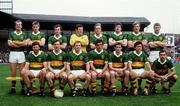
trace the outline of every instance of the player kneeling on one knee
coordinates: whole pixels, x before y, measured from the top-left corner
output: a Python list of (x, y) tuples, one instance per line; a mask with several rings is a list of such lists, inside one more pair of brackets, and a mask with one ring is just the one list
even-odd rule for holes
[(33, 42), (32, 45), (32, 50), (27, 56), (25, 67), (23, 69), (21, 75), (22, 73), (22, 76), (27, 88), (27, 96), (30, 96), (32, 93), (32, 89), (31, 91), (32, 85), (32, 84), (31, 80), (35, 78), (39, 78), (40, 82), (40, 96), (44, 96), (44, 91), (45, 79), (47, 67), (46, 56), (44, 52), (40, 50), (40, 46), (39, 42)]
[(107, 51), (103, 50), (103, 44), (102, 40), (96, 40), (95, 46), (97, 47), (93, 50), (89, 52), (90, 62), (91, 73), (92, 75), (91, 81), (92, 95), (95, 96), (96, 94), (96, 79), (101, 79), (102, 83), (101, 81), (102, 90), (103, 88), (103, 93), (104, 95), (108, 95), (108, 92), (110, 84), (110, 74), (107, 70), (108, 66), (108, 55)]
[(71, 94), (72, 96), (76, 96), (77, 88), (76, 90), (75, 84), (77, 79), (83, 80), (85, 81), (83, 86), (82, 95), (84, 96), (88, 96), (88, 87), (90, 83), (91, 77), (89, 70), (89, 66), (88, 57), (86, 52), (81, 51), (81, 42), (77, 41), (74, 44), (74, 48), (68, 55), (67, 65), (68, 77), (68, 83), (71, 89)]
[[(170, 88), (175, 84), (177, 80), (177, 76), (175, 68), (173, 65), (173, 62), (172, 64), (171, 60), (168, 59), (167, 56), (166, 52), (163, 50), (162, 49), (159, 53), (159, 58), (154, 61), (152, 67), (152, 71), (153, 69), (155, 73), (159, 75), (164, 79), (161, 80), (162, 84), (162, 87), (165, 93), (169, 94), (170, 92)], [(166, 85), (165, 83), (167, 82), (168, 84)], [(155, 88), (155, 85), (154, 86)]]
[(53, 42), (53, 48), (55, 49), (49, 52), (48, 53), (47, 61), (48, 63), (48, 71), (46, 75), (46, 80), (48, 81), (48, 85), (50, 89), (50, 95), (53, 96), (54, 96), (55, 86), (55, 81), (56, 79), (59, 80), (59, 89), (64, 90), (64, 87), (67, 82), (67, 74), (65, 70), (66, 66), (66, 53), (60, 49), (60, 46), (63, 44), (58, 40)]
[(119, 43), (115, 44), (115, 51), (110, 54), (109, 57), (109, 67), (110, 71), (111, 85), (111, 90), (112, 94), (110, 95), (115, 96), (116, 94), (116, 89), (115, 82), (116, 78), (120, 78), (118, 77), (122, 78), (122, 85), (123, 89), (122, 87), (123, 93), (124, 95), (128, 95), (128, 89), (129, 75), (129, 71), (127, 69), (127, 55), (121, 51), (122, 49), (121, 45), (122, 44)]
[[(128, 64), (130, 72), (130, 80), (132, 88), (132, 93), (133, 95), (137, 95), (138, 93), (137, 84), (136, 79), (138, 78), (145, 79), (149, 79), (151, 80), (147, 80), (146, 85), (144, 89), (144, 92), (142, 92), (146, 95), (148, 95), (148, 89), (149, 87), (152, 83), (151, 79), (153, 79), (155, 77), (161, 78), (161, 77), (155, 74), (151, 69), (150, 65), (148, 61), (147, 56), (142, 50), (142, 43), (137, 41), (134, 45), (134, 49), (136, 49), (130, 53), (128, 57), (129, 57), (128, 62), (130, 64)], [(144, 70), (145, 66), (145, 64), (146, 64), (148, 71), (146, 71)]]

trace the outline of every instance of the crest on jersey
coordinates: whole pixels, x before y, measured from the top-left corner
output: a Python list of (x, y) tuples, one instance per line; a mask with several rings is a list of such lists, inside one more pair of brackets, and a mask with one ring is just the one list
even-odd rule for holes
[(38, 61), (39, 62), (43, 61), (42, 60), (39, 56)]
[(123, 59), (121, 58), (120, 57), (119, 62), (123, 62)]
[(142, 40), (142, 36), (139, 36), (138, 39), (141, 40)]
[(142, 58), (141, 56), (140, 61), (143, 61), (143, 57)]
[(119, 39), (122, 40), (123, 38), (122, 34), (121, 36), (120, 34)]
[(62, 60), (62, 56), (59, 56), (59, 60)]
[(101, 55), (101, 58), (104, 59), (106, 57), (103, 55)]
[(22, 40), (25, 38), (22, 36), (19, 38)]
[(38, 34), (38, 40), (42, 39), (41, 38), (40, 34), (39, 36)]
[(80, 56), (80, 60), (83, 60), (83, 56)]
[(161, 37), (160, 35), (159, 40), (162, 41), (163, 39), (162, 35)]

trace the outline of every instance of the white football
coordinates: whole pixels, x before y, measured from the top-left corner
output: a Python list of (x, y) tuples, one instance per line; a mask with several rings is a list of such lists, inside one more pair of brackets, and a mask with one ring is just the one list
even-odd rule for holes
[(58, 98), (62, 98), (64, 96), (64, 92), (60, 89), (56, 89), (54, 92), (54, 97)]

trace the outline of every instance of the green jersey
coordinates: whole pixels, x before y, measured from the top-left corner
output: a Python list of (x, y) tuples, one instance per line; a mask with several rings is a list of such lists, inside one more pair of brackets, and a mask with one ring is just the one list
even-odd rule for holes
[(62, 69), (64, 67), (64, 63), (66, 60), (66, 53), (65, 52), (61, 50), (61, 51), (58, 52), (60, 53), (56, 53), (54, 50), (50, 52), (48, 52), (47, 61), (50, 62), (51, 67), (54, 69)]
[(106, 36), (102, 34), (98, 37), (98, 35), (97, 37), (95, 33), (94, 35), (90, 35), (90, 44), (95, 44), (95, 43), (97, 39), (101, 39), (105, 45), (106, 43), (107, 45), (107, 37)]
[(127, 40), (130, 41), (134, 41), (132, 42), (141, 41), (145, 39), (145, 38), (144, 34), (139, 32), (138, 34), (137, 34), (133, 32), (129, 34), (128, 33)]
[(115, 51), (110, 54), (109, 55), (109, 61), (108, 59), (109, 64), (112, 64), (112, 67), (115, 68), (123, 68), (125, 63), (126, 65), (127, 63), (127, 55), (125, 53), (121, 52), (120, 55), (117, 55)]
[(147, 55), (142, 51), (138, 54), (137, 55), (136, 51), (133, 51), (129, 53), (128, 57), (129, 59), (128, 58), (129, 62), (132, 62), (132, 68), (135, 69), (144, 68), (145, 67), (145, 63), (148, 62)]
[(103, 68), (105, 65), (106, 62), (107, 64), (108, 60), (108, 52), (104, 50), (101, 50), (99, 53), (95, 48), (93, 51), (92, 49), (89, 53), (90, 62), (93, 62), (93, 64), (96, 69), (103, 69)]
[[(127, 39), (127, 35), (126, 34), (121, 32), (120, 34), (116, 34), (116, 32), (112, 32), (109, 34), (109, 38), (112, 38), (113, 40), (118, 41), (122, 40)], [(113, 51), (114, 51), (114, 46), (110, 46), (110, 44), (108, 50)], [(126, 50), (124, 49), (126, 48), (122, 47), (123, 50), (122, 51)]]
[(160, 59), (156, 59), (153, 63), (152, 68), (153, 71), (154, 69), (155, 73), (157, 73), (159, 75), (163, 75), (168, 74), (168, 70), (170, 69), (170, 70), (174, 69), (173, 63), (168, 59), (167, 59), (163, 62), (160, 61)]
[[(148, 38), (148, 42), (160, 41), (164, 41), (165, 39), (165, 35), (161, 34), (158, 35), (153, 33), (149, 35)], [(163, 50), (163, 47), (159, 47), (161, 46), (154, 48), (150, 48), (151, 51), (158, 51)]]
[(123, 39), (127, 39), (127, 35), (121, 32), (121, 33), (117, 35), (115, 32), (111, 32), (109, 35), (109, 38), (111, 38), (116, 41), (123, 40)]
[(26, 62), (30, 63), (29, 68), (29, 69), (38, 70), (42, 69), (44, 66), (43, 67), (43, 62), (46, 62), (46, 55), (43, 51), (39, 51), (39, 52), (40, 53), (36, 54), (32, 51), (27, 55), (26, 60)]
[(56, 41), (59, 40), (63, 42), (61, 43), (67, 43), (67, 39), (66, 36), (62, 35), (61, 35), (58, 37), (57, 38), (54, 34), (54, 36), (50, 36), (48, 39), (48, 44), (52, 44)]
[[(20, 41), (21, 42), (27, 39), (27, 34), (23, 32), (20, 32), (18, 35), (16, 31), (12, 32), (9, 34), (8, 40), (13, 41)], [(10, 47), (10, 50), (13, 51), (24, 51), (25, 47), (13, 48), (15, 47)]]
[(29, 32), (28, 39), (29, 39), (33, 41), (38, 40), (42, 40), (40, 39), (45, 38), (45, 34), (42, 32), (37, 32), (37, 34), (36, 34), (32, 32), (30, 34)]
[(73, 50), (74, 51), (69, 52), (69, 54), (67, 56), (67, 62), (70, 63), (70, 69), (73, 70), (86, 70), (85, 65), (85, 63), (88, 63), (88, 57), (86, 52), (82, 51), (78, 54)]

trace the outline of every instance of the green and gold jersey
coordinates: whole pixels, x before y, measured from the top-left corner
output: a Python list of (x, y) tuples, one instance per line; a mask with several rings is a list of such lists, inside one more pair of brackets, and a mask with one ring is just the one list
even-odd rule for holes
[(90, 35), (90, 44), (95, 44), (95, 43), (97, 39), (101, 39), (105, 45), (106, 43), (107, 45), (107, 37), (106, 36), (102, 34), (98, 37), (94, 34), (92, 35)]
[(73, 70), (86, 70), (85, 65), (85, 63), (88, 63), (88, 58), (87, 53), (82, 51), (78, 54), (73, 50), (74, 51), (69, 52), (67, 56), (67, 63), (70, 64), (70, 69)]
[(56, 53), (53, 49), (53, 51), (49, 52), (48, 51), (47, 62), (50, 62), (51, 67), (54, 69), (62, 69), (64, 67), (66, 59), (66, 53), (65, 52), (61, 50), (61, 51), (58, 52), (60, 53)]
[(48, 39), (48, 44), (52, 44), (56, 41), (59, 40), (63, 42), (61, 43), (66, 43), (67, 45), (67, 39), (65, 35), (61, 35), (58, 37), (57, 38), (54, 34), (54, 36), (50, 36)]
[(99, 53), (95, 48), (93, 51), (92, 49), (89, 53), (89, 58), (90, 62), (93, 62), (94, 67), (97, 69), (103, 69), (103, 68), (105, 65), (105, 63), (108, 63), (108, 52), (104, 50), (101, 50)]
[(133, 32), (129, 34), (128, 33), (127, 40), (130, 41), (134, 41), (132, 42), (141, 41), (145, 39), (144, 33), (140, 33), (140, 32), (137, 34)]
[(142, 51), (138, 54), (137, 55), (136, 51), (133, 51), (129, 53), (128, 57), (128, 61), (131, 62), (132, 62), (132, 68), (135, 69), (144, 68), (145, 67), (145, 63), (148, 62), (147, 55)]
[(159, 75), (164, 75), (168, 73), (168, 70), (170, 70), (174, 69), (173, 63), (168, 59), (167, 59), (163, 62), (161, 62), (159, 58), (157, 59), (153, 62), (152, 69), (153, 71), (154, 69), (155, 73), (157, 73)]
[(111, 32), (109, 35), (109, 38), (111, 38), (116, 41), (123, 40), (123, 39), (127, 39), (127, 35), (124, 33), (120, 33), (118, 36), (115, 32)]
[(45, 34), (42, 32), (37, 32), (37, 34), (35, 34), (32, 32), (31, 31), (28, 35), (28, 39), (32, 40), (30, 41), (41, 40), (43, 38), (45, 38)]
[(115, 51), (110, 54), (109, 55), (109, 61), (108, 59), (109, 64), (112, 64), (112, 67), (115, 68), (124, 68), (124, 64), (127, 64), (128, 59), (127, 61), (127, 55), (125, 53), (121, 52), (120, 55), (117, 55)]
[[(148, 38), (148, 42), (160, 41), (164, 41), (165, 39), (165, 35), (161, 34), (158, 35), (153, 33), (149, 35)], [(159, 47), (161, 46), (154, 48), (150, 48), (151, 51), (158, 51), (163, 50), (163, 47)]]
[(47, 56), (46, 58), (46, 54), (42, 51), (38, 51), (40, 52), (37, 54), (36, 54), (32, 51), (27, 55), (26, 59), (26, 63), (27, 61), (30, 65), (29, 64), (29, 69), (38, 70), (42, 69), (44, 66), (43, 67), (43, 62), (46, 62)]
[[(23, 32), (20, 32), (18, 35), (16, 31), (12, 32), (9, 34), (8, 40), (13, 41), (20, 41), (21, 42), (27, 39), (27, 34)], [(21, 47), (17, 48), (10, 47), (10, 50), (13, 51), (24, 51), (25, 47)]]

